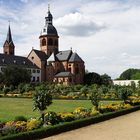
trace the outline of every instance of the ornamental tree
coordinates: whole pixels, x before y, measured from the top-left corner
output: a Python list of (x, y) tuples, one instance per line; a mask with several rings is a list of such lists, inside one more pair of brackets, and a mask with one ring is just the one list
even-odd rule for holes
[(45, 112), (44, 112), (47, 108), (48, 106), (52, 104), (52, 97), (50, 93), (51, 93), (50, 90), (49, 90), (44, 86), (41, 87), (36, 89), (34, 94), (33, 97), (34, 105), (33, 103), (34, 109), (32, 110), (39, 110), (41, 114), (41, 118), (44, 124), (44, 118)]
[(91, 102), (93, 105), (94, 107), (95, 105), (95, 109), (98, 110), (99, 103), (101, 95), (100, 94), (98, 91), (97, 87), (95, 87), (91, 92)]

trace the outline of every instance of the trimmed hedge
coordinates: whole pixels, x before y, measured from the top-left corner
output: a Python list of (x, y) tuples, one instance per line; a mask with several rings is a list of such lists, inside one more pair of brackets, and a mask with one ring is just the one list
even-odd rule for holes
[(112, 112), (97, 116), (93, 117), (91, 117), (74, 121), (70, 122), (68, 122), (52, 126), (44, 128), (36, 129), (37, 130), (22, 133), (14, 134), (15, 135), (5, 136), (0, 138), (2, 140), (33, 140), (42, 138), (47, 137), (58, 134), (64, 132), (72, 130), (83, 127), (89, 125), (101, 122), (107, 120), (123, 115), (139, 110), (140, 110), (140, 105), (129, 109), (124, 109), (116, 112)]

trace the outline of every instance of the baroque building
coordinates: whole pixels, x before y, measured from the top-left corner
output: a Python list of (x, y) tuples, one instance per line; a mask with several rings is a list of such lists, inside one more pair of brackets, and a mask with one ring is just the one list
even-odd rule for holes
[[(58, 33), (56, 29), (53, 25), (53, 17), (49, 9), (48, 10), (47, 15), (45, 18), (45, 24), (42, 30), (41, 31), (39, 38), (40, 42), (40, 50), (32, 49), (27, 58), (25, 57), (17, 57), (19, 58), (23, 58), (30, 63), (30, 67), (32, 66), (36, 69), (40, 69), (40, 74), (39, 78), (32, 75), (32, 81), (45, 81), (51, 83), (62, 84), (66, 85), (75, 84), (82, 84), (85, 72), (85, 67), (84, 62), (80, 56), (75, 52), (71, 50), (61, 51), (59, 51), (59, 38)], [(12, 57), (16, 58), (17, 56), (14, 55), (14, 51), (15, 47), (13, 42), (12, 39), (11, 33), (10, 26), (9, 26), (7, 38), (4, 44), (4, 54), (0, 54), (0, 60), (2, 55), (6, 57)], [(23, 65), (27, 66), (27, 62)]]

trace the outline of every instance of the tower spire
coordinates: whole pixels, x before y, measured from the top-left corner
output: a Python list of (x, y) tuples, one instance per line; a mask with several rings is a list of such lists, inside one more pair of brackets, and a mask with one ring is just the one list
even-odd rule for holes
[(48, 4), (48, 13), (50, 10), (50, 4)]
[(14, 44), (12, 40), (12, 37), (10, 25), (10, 21), (8, 21), (9, 23), (7, 35), (6, 40), (3, 46), (3, 50), (4, 54), (13, 55), (14, 55), (14, 48), (15, 48)]
[(8, 43), (12, 42), (12, 37), (10, 25), (10, 21), (7, 22), (9, 22), (8, 33), (7, 31), (7, 36), (6, 41), (7, 39)]

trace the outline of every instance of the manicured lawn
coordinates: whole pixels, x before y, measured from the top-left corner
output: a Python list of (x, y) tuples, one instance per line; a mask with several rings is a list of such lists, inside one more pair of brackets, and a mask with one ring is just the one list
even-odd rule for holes
[[(15, 116), (19, 116), (20, 115), (24, 116), (28, 118), (38, 117), (40, 115), (38, 111), (34, 111), (33, 113), (33, 103), (32, 99), (18, 98), (0, 98), (0, 120), (2, 121), (13, 120)], [(86, 100), (53, 100), (53, 104), (49, 106), (48, 110), (58, 112), (70, 112), (74, 110), (75, 108), (80, 107), (84, 107), (88, 108), (92, 107), (92, 105), (90, 101)]]
[[(0, 121), (3, 121), (12, 120), (17, 116), (21, 115), (27, 117), (27, 118), (31, 118), (40, 116), (39, 111), (33, 111), (33, 103), (32, 99), (22, 98), (0, 98)], [(53, 100), (53, 104), (49, 106), (48, 110), (50, 111), (61, 112), (72, 112), (75, 108), (80, 107), (91, 108), (92, 106), (90, 100)], [(111, 103), (115, 101), (102, 101), (103, 104)]]

